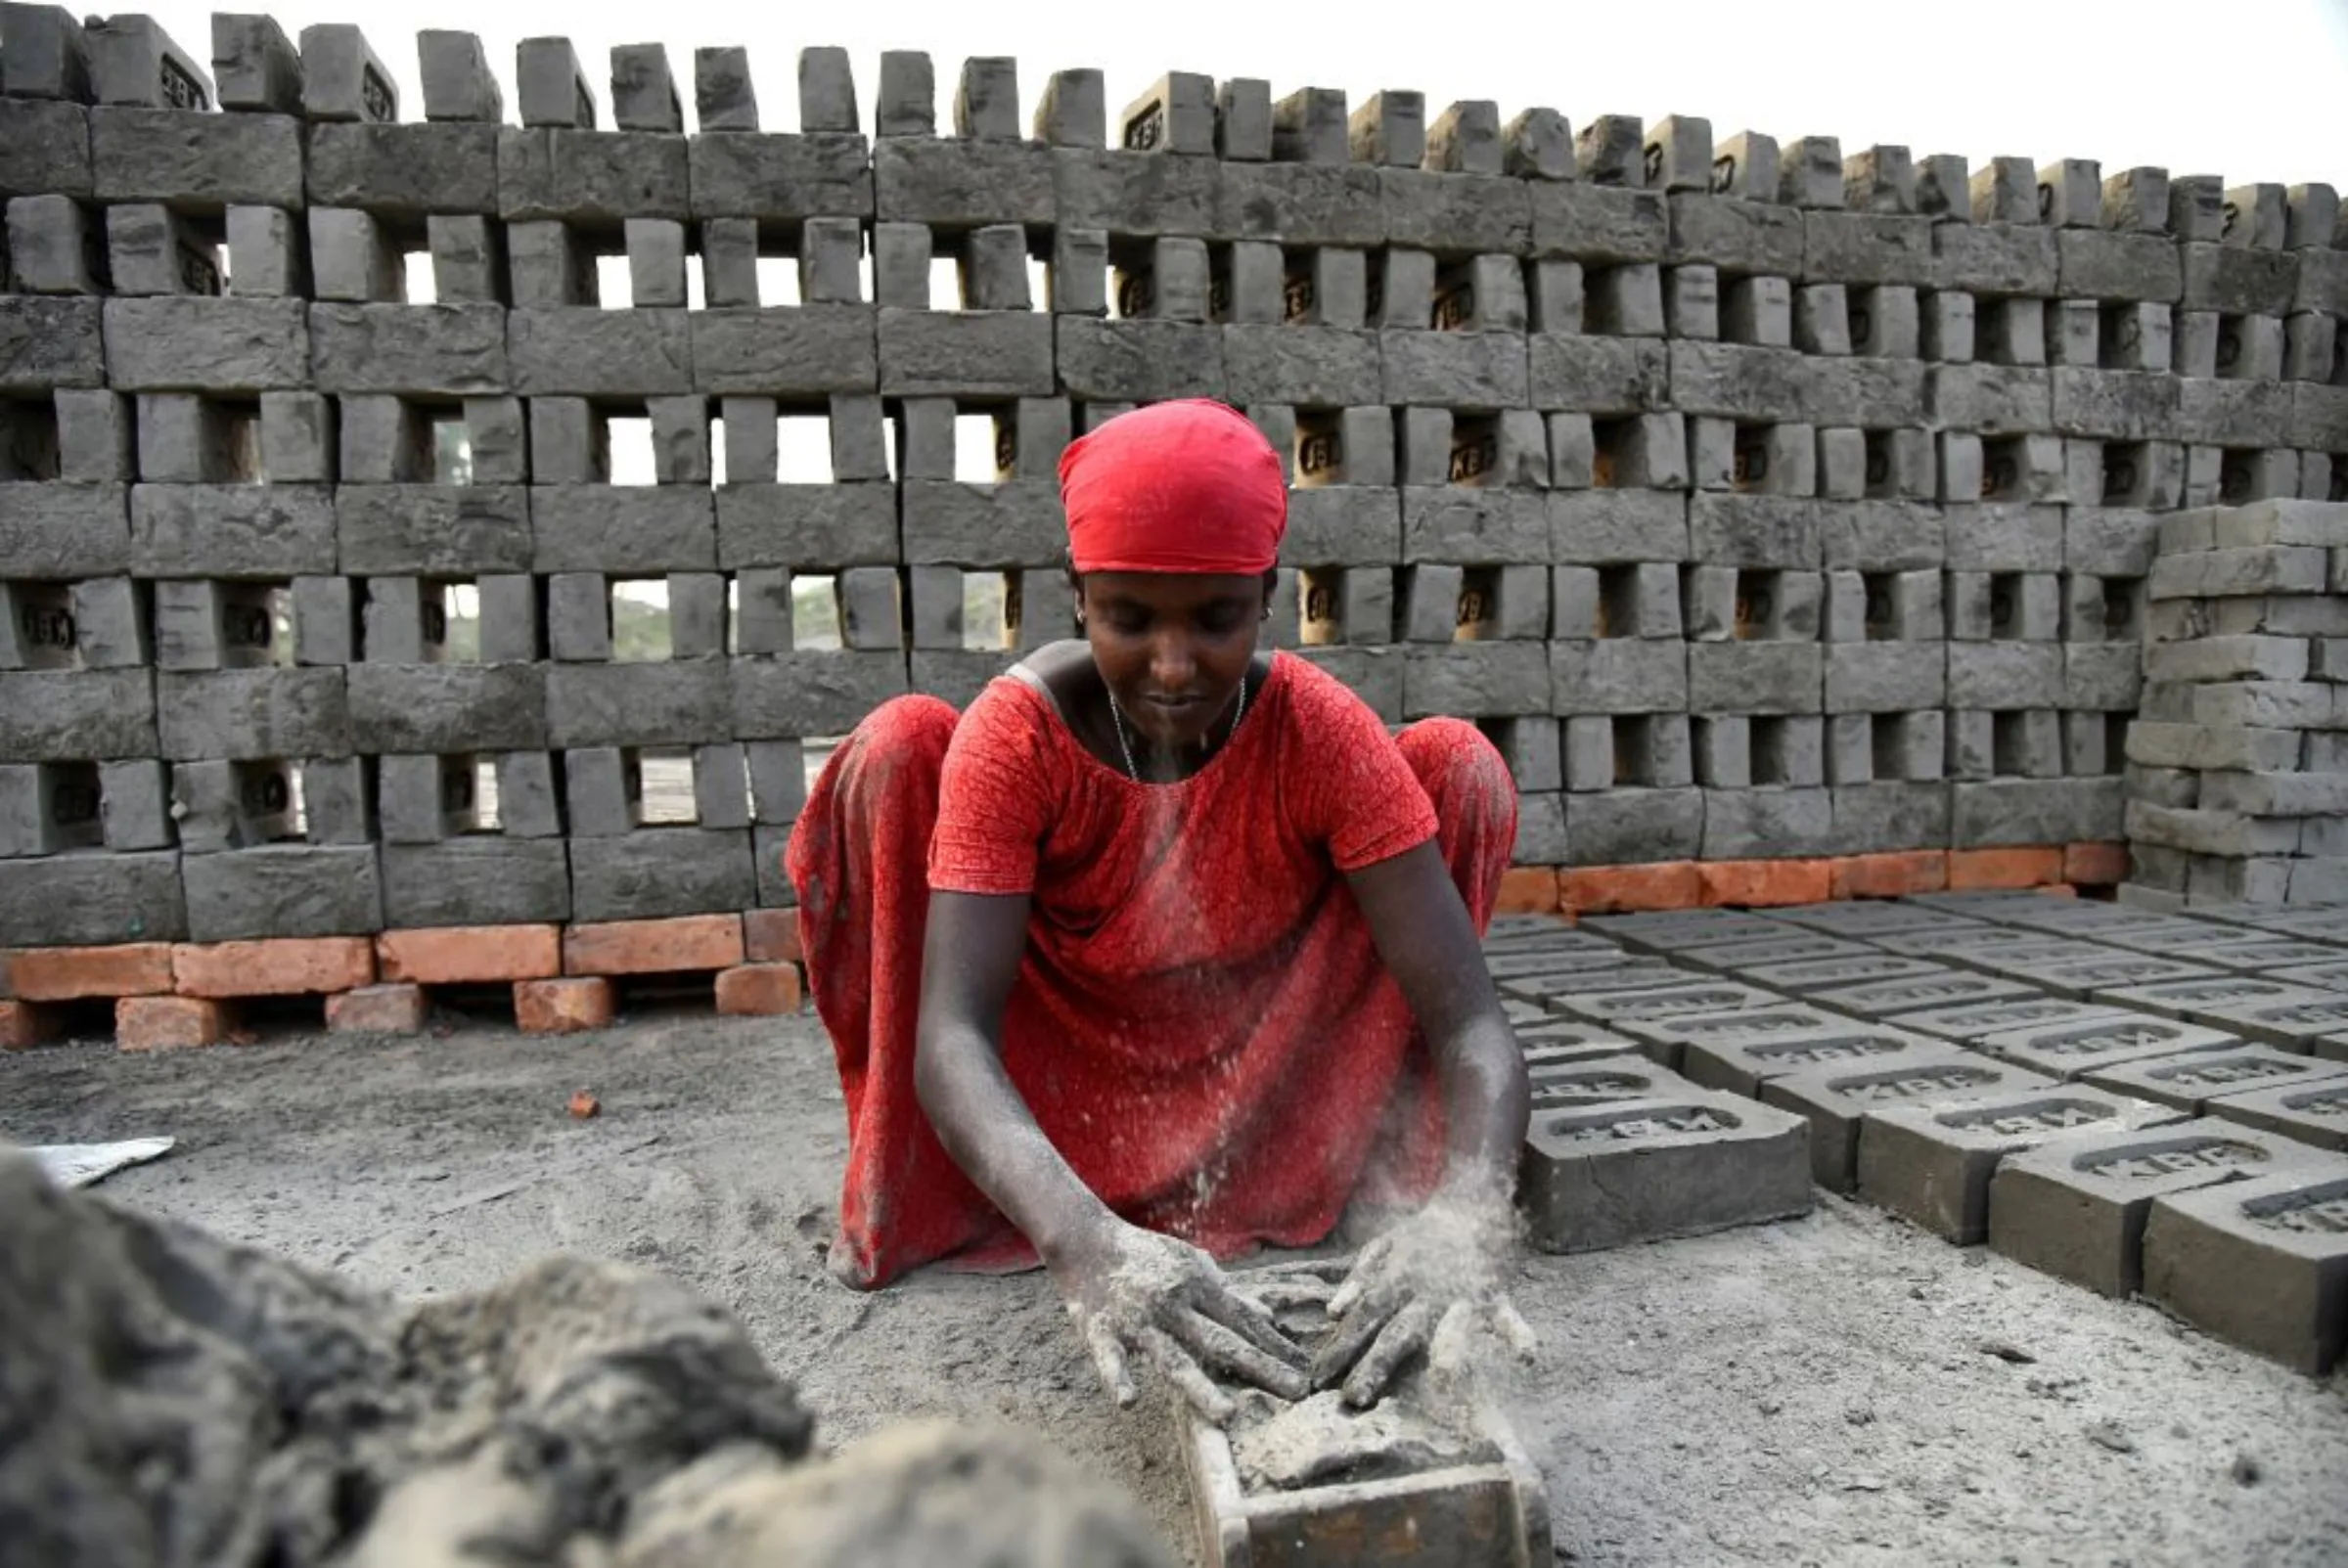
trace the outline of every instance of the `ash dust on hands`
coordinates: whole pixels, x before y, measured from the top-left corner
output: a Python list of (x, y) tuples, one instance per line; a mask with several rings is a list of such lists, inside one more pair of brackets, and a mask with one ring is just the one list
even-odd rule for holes
[(1366, 1247), (1327, 1304), (1333, 1327), (1313, 1358), (1312, 1380), (1316, 1391), (1340, 1386), (1345, 1406), (1359, 1411), (1373, 1406), (1422, 1354), (1437, 1381), (1466, 1382), (1478, 1342), (1495, 1336), (1519, 1359), (1529, 1361), (1537, 1348), (1536, 1337), (1504, 1292), (1503, 1266), (1514, 1255), (1518, 1221), (1505, 1191), (1466, 1188), (1440, 1193), (1420, 1210), (1399, 1221)]
[(1217, 1376), (1294, 1402), (1309, 1393), (1306, 1353), (1280, 1328), (1272, 1313), (1238, 1290), (1209, 1254), (1188, 1242), (1112, 1220), (1093, 1242), (1055, 1265), (1069, 1313), (1104, 1383), (1121, 1409), (1133, 1406), (1138, 1396), (1132, 1365), (1136, 1356), (1155, 1367), (1202, 1416), (1219, 1424), (1228, 1421), (1238, 1407)]

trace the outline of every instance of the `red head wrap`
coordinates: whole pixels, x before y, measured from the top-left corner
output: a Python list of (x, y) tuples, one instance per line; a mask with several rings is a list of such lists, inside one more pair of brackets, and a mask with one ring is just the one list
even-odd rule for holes
[(1287, 519), (1287, 491), (1282, 461), (1262, 434), (1242, 413), (1210, 400), (1182, 400), (1149, 406), (1113, 418), (1066, 447), (1059, 467), (1073, 566), (1078, 571), (1254, 574), (1274, 566)]

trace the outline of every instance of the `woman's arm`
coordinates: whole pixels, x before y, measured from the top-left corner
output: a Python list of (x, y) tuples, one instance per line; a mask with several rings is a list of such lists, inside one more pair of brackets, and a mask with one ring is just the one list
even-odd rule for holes
[(945, 1148), (968, 1177), (1035, 1246), (1048, 1264), (1109, 1218), (1107, 1209), (1082, 1183), (1046, 1138), (1002, 1066), (999, 1045), (1002, 1017), (1025, 949), (1030, 899), (1025, 894), (994, 895), (937, 892), (930, 899), (926, 934), (915, 1067), (916, 1094)]
[(1427, 1038), (1439, 1073), (1447, 1124), (1446, 1187), (1511, 1191), (1529, 1118), (1529, 1087), (1523, 1060), (1486, 967), (1471, 920), (1435, 842), (1431, 841), (1350, 874), (1349, 882), (1377, 947)]

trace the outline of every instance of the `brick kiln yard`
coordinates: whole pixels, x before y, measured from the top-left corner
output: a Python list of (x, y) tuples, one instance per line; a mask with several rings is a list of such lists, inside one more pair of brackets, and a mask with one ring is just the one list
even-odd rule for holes
[[(1516, 1298), (1544, 1340), (1537, 1366), (1513, 1394), (1513, 1418), (1548, 1481), (1558, 1561), (2338, 1561), (2348, 1552), (2348, 1409), (2338, 1374), (2319, 1382), (2221, 1342), (2140, 1302), (2110, 1300), (1979, 1247), (1961, 1247), (1824, 1190), (1804, 1218), (1709, 1235), (1526, 1262)], [(246, 1048), (136, 1054), (85, 1044), (0, 1056), (0, 1137), (31, 1142), (174, 1134), (174, 1154), (109, 1179), (107, 1193), (407, 1295), (489, 1286), (534, 1255), (561, 1248), (661, 1268), (728, 1304), (810, 1403), (834, 1444), (912, 1412), (1016, 1419), (1135, 1491), (1172, 1541), (1197, 1550), (1173, 1423), (1150, 1404), (1121, 1417), (1102, 1399), (1045, 1279), (925, 1276), (875, 1296), (843, 1290), (822, 1269), (844, 1136), (830, 1053), (813, 1018), (728, 1019), (652, 1012), (598, 1032), (538, 1041), (453, 1016), (423, 1038), (277, 1035)], [(1671, 959), (1665, 989), (1811, 986), (1828, 976), (1784, 968), (1819, 929), (1714, 911), (1613, 925), (1630, 965)], [(1604, 922), (1496, 932), (1495, 964), (1520, 1010), (1537, 996), (1568, 1030), (1595, 1007), (1656, 1057), (1716, 1075), (1661, 1041), (1680, 1024), (1628, 1018), (1603, 971), (1581, 962), (1569, 987), (1499, 959), (1507, 947), (1586, 959)], [(2136, 950), (2041, 930), (2031, 952), (1976, 950), (1958, 972), (2045, 996), (2061, 982), (2011, 976)], [(574, 1121), (564, 1106), (582, 1087), (602, 1098), (600, 1117)]]

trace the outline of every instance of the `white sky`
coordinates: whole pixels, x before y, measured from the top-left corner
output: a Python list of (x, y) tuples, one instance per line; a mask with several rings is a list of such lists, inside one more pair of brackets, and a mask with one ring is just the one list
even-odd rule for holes
[[(1535, 105), (1560, 109), (1577, 128), (1599, 113), (1706, 116), (1720, 138), (1748, 128), (1777, 136), (1837, 135), (1847, 153), (1880, 142), (1970, 157), (2099, 158), (2108, 172), (2143, 163), (2245, 182), (2348, 181), (2348, 0), (2235, 0), (2193, 6), (2174, 0), (1619, 0), (1613, 4), (1176, 4), (1070, 5), (1000, 0), (879, 0), (821, 7), (535, 0), (468, 5), (442, 0), (268, 5), (291, 37), (312, 22), (358, 22), (402, 87), (404, 118), (423, 117), (413, 33), (431, 26), (481, 32), (513, 112), (514, 44), (529, 35), (571, 37), (607, 114), (610, 46), (663, 41), (691, 117), (691, 59), (696, 46), (747, 45), (765, 129), (796, 130), (795, 61), (803, 45), (847, 47), (868, 129), (882, 49), (924, 49), (935, 61), (942, 122), (965, 56), (1009, 54), (1018, 61), (1024, 118), (1052, 70), (1088, 66), (1105, 70), (1110, 117), (1168, 69), (1269, 79), (1277, 96), (1303, 86), (1342, 87), (1356, 105), (1383, 86), (1423, 91), (1430, 118), (1455, 98), (1496, 99), (1505, 118)], [(209, 5), (151, 0), (146, 10), (199, 61), (209, 59)]]

